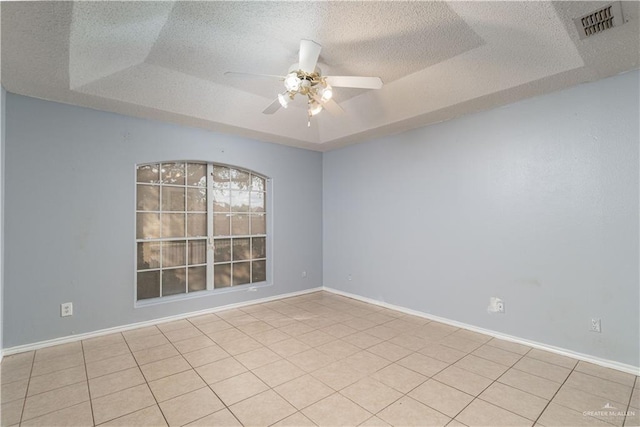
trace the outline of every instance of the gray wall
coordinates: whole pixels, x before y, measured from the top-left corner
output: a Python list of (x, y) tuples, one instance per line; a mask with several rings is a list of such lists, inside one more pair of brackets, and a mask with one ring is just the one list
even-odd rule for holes
[(4, 283), (4, 161), (5, 139), (5, 108), (6, 92), (4, 88), (0, 86), (0, 360), (3, 347), (3, 333), (4, 325), (3, 318), (4, 314), (3, 305)]
[[(314, 152), (86, 109), (9, 94), (7, 98), (6, 125), (5, 221), (5, 348), (85, 332), (306, 289), (322, 285), (322, 154)], [(133, 300), (134, 258), (134, 165), (138, 163), (173, 159), (205, 160), (241, 166), (267, 175), (273, 180), (274, 246), (274, 285), (259, 289), (256, 293), (234, 292), (135, 309)], [(69, 301), (74, 303), (74, 317), (59, 317), (60, 304)], [(307, 270), (307, 278), (300, 277), (303, 270)]]
[[(639, 172), (639, 75), (636, 71), (421, 129), (326, 153), (323, 160), (324, 178), (324, 285), (348, 292), (535, 341), (629, 364), (639, 367)], [(490, 296), (503, 297), (507, 311), (505, 315), (488, 315), (487, 308)], [(602, 334), (589, 332), (590, 318), (602, 318)]]

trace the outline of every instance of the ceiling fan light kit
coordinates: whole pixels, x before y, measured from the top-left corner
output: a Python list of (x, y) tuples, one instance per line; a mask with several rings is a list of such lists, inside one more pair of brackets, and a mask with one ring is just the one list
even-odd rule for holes
[(278, 94), (276, 99), (262, 112), (266, 114), (273, 114), (281, 107), (286, 109), (297, 94), (307, 97), (307, 105), (308, 127), (311, 123), (311, 117), (316, 115), (324, 109), (335, 115), (343, 113), (342, 109), (333, 99), (333, 87), (344, 87), (370, 89), (380, 89), (383, 85), (382, 80), (378, 77), (348, 76), (322, 76), (321, 70), (317, 66), (321, 45), (310, 40), (300, 40), (299, 62), (291, 66), (287, 75), (283, 77), (246, 73), (226, 72), (225, 75), (237, 77), (274, 77), (284, 82), (285, 92)]

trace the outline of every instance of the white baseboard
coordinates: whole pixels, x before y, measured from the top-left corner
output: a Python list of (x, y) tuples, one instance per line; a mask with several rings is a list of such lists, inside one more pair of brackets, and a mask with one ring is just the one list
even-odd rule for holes
[(39, 349), (52, 346), (88, 339), (114, 333), (122, 332), (138, 328), (179, 320), (186, 318), (238, 308), (298, 296), (323, 290), (322, 286), (309, 289), (268, 297), (238, 303), (230, 304), (209, 309), (201, 310), (135, 323), (104, 329), (86, 333), (62, 337), (29, 344), (11, 347), (0, 350), (0, 360), (3, 355), (5, 356)]
[(591, 363), (608, 368), (610, 368), (635, 375), (640, 375), (640, 367), (635, 366), (580, 353), (574, 351), (537, 342), (513, 336), (448, 319), (422, 312), (391, 304), (324, 286), (323, 290), (332, 293), (404, 313), (424, 318), (471, 331), (480, 333), (504, 340), (547, 351)]

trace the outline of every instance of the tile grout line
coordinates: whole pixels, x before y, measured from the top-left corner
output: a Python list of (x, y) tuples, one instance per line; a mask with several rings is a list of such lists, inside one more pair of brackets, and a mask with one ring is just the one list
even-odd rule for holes
[(33, 355), (32, 361), (31, 362), (31, 366), (27, 383), (27, 387), (25, 391), (25, 395), (24, 399), (20, 416), (19, 424), (21, 425), (23, 421), (24, 413), (25, 410), (28, 397), (29, 388), (34, 367), (35, 363), (36, 354), (36, 350), (34, 350)]
[(84, 341), (81, 340), (80, 343), (82, 351), (83, 357), (83, 362), (86, 379), (86, 383), (88, 392), (89, 400), (89, 405), (91, 412), (92, 419), (92, 423), (94, 426), (96, 425), (95, 416), (93, 408), (93, 400), (91, 395), (91, 391), (89, 382), (89, 378), (87, 364), (85, 354), (84, 345)]
[(577, 361), (576, 363), (558, 389), (551, 398), (540, 413), (534, 422), (534, 425), (538, 423), (540, 419), (545, 412), (549, 406), (553, 401), (566, 382), (573, 373), (578, 364)]
[(636, 387), (636, 385), (638, 382), (638, 376), (636, 376), (634, 380), (634, 382), (632, 386), (631, 393), (628, 404), (627, 403), (627, 408), (623, 422), (622, 426), (626, 426), (626, 422), (629, 417), (629, 413), (632, 406), (631, 406), (633, 395), (635, 391)]
[[(141, 366), (138, 361), (135, 357), (127, 340), (125, 336), (122, 334), (123, 339), (129, 350), (134, 361), (144, 380), (146, 385), (154, 400), (158, 409), (162, 415), (165, 422), (169, 427), (169, 423), (159, 405), (159, 403), (148, 382), (146, 377), (142, 371)], [(113, 419), (118, 419), (136, 412), (148, 408), (146, 407), (120, 416)], [(137, 386), (138, 385), (127, 388), (129, 389)], [(119, 391), (114, 393), (122, 392), (122, 390)], [(112, 421), (108, 420), (104, 422)], [(158, 327), (154, 325), (156, 328)]]

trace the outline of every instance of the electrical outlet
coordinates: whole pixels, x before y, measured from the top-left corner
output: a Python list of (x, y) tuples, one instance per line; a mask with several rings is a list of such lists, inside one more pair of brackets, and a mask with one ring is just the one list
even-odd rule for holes
[(601, 319), (597, 318), (592, 318), (591, 321), (591, 326), (590, 331), (595, 332), (601, 333)]
[(500, 313), (504, 313), (505, 312), (505, 308), (504, 303), (503, 301), (498, 299), (496, 303), (496, 312)]
[(488, 313), (504, 313), (505, 311), (505, 307), (504, 302), (502, 299), (495, 297), (491, 297), (490, 299), (490, 303), (487, 309)]
[(61, 317), (72, 316), (73, 314), (73, 307), (72, 302), (67, 302), (69, 303), (65, 303), (61, 304)]

